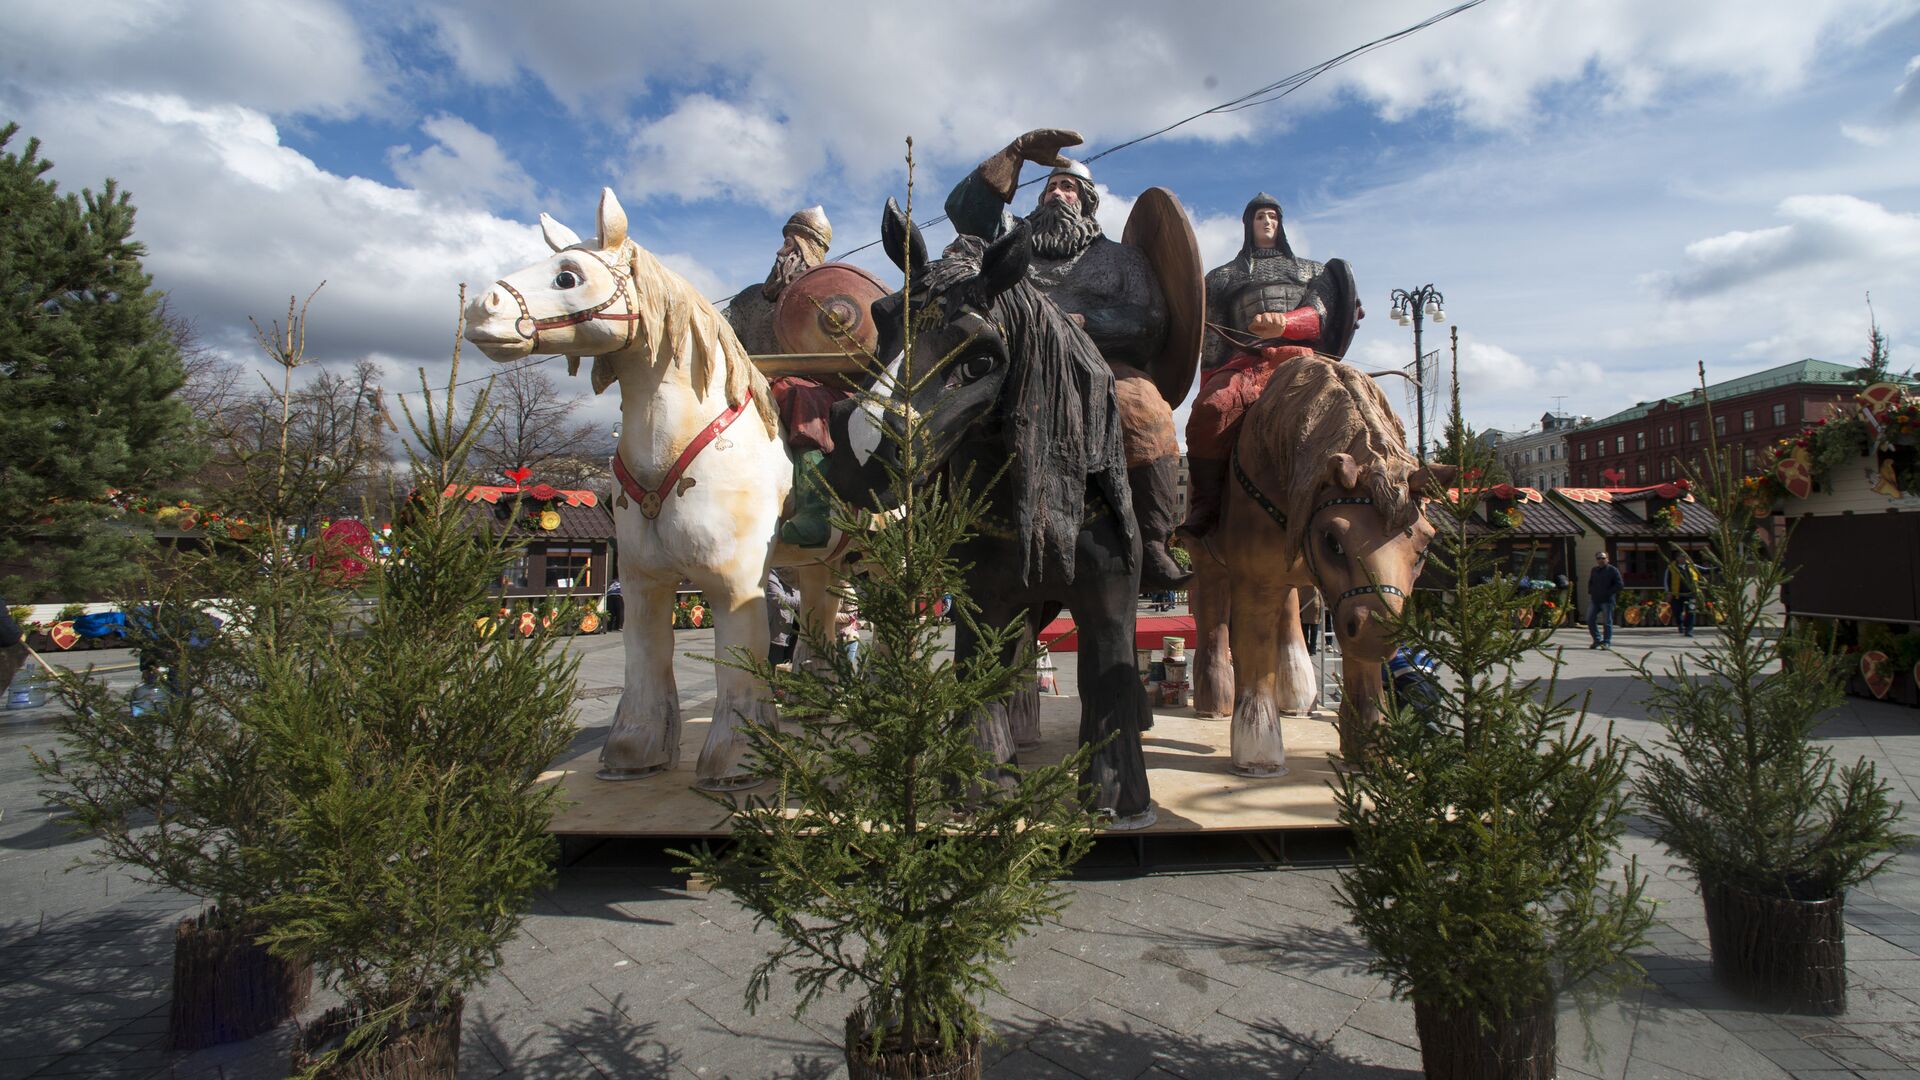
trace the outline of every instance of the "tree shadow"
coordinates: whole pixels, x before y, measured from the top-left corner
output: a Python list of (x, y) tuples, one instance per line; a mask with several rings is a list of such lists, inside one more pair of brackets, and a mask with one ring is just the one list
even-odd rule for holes
[(987, 1076), (1031, 1075), (1036, 1057), (1085, 1077), (1122, 1077), (1143, 1075), (1150, 1067), (1189, 1080), (1244, 1077), (1287, 1079), (1306, 1074), (1313, 1078), (1352, 1077), (1374, 1080), (1417, 1080), (1421, 1071), (1349, 1060), (1328, 1048), (1299, 1041), (1282, 1025), (1271, 1022), (1245, 1025), (1241, 1039), (1173, 1033), (1143, 1022), (1138, 1030), (1128, 1024), (1093, 1018), (1066, 1021), (1036, 1020), (1000, 1024), (995, 1045), (989, 1044)]
[[(173, 920), (157, 917), (152, 909), (121, 909), (50, 920), (20, 919), (0, 924), (0, 1000), (4, 1000), (5, 1023), (0, 1023), (0, 1060), (51, 1059), (77, 1053), (118, 1035), (115, 1045), (131, 1052), (157, 1048), (165, 1038), (164, 1020), (171, 993)], [(158, 1009), (162, 1022), (156, 1029), (149, 1019)]]

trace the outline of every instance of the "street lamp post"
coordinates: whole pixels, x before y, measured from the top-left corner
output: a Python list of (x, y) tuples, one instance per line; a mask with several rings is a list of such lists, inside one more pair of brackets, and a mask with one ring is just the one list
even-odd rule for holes
[(1423, 316), (1431, 316), (1436, 324), (1445, 322), (1444, 296), (1430, 283), (1410, 291), (1396, 288), (1390, 293), (1390, 317), (1403, 326), (1411, 324), (1414, 334), (1418, 458), (1424, 464), (1427, 445), (1424, 364), (1421, 344)]

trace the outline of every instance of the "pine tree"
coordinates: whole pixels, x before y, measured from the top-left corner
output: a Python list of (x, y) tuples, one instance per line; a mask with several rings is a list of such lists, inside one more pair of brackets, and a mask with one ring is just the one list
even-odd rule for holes
[[(145, 247), (132, 239), (135, 207), (110, 178), (98, 193), (59, 196), (36, 140), (29, 140), (23, 154), (0, 153), (0, 444), (8, 448), (0, 467), (0, 574), (0, 591), (13, 598), (73, 599), (101, 595), (126, 578), (129, 556), (140, 547), (133, 533), (100, 526), (113, 513), (102, 502), (113, 489), (156, 495), (176, 487), (200, 459), (188, 406), (174, 395), (186, 380), (176, 340), (140, 262)], [(0, 149), (16, 134), (18, 125), (0, 126)]]
[[(1353, 866), (1341, 873), (1341, 901), (1377, 955), (1371, 966), (1413, 1001), (1428, 1075), (1440, 1078), (1553, 1076), (1553, 1002), (1563, 991), (1582, 996), (1636, 971), (1626, 952), (1642, 943), (1652, 917), (1637, 867), (1615, 865), (1625, 822), (1627, 747), (1612, 734), (1582, 731), (1586, 707), (1558, 690), (1559, 657), (1546, 680), (1518, 679), (1513, 668), (1551, 640), (1544, 619), (1523, 627), (1518, 615), (1541, 596), (1492, 573), (1491, 541), (1469, 527), (1480, 494), (1465, 484), (1455, 497), (1432, 491), (1427, 511), (1438, 530), (1429, 554), (1446, 589), (1433, 603), (1411, 604), (1395, 629), (1402, 648), (1428, 652), (1444, 670), (1420, 701), (1390, 693), (1383, 725), (1364, 765), (1343, 770), (1335, 792), (1341, 822), (1352, 830)], [(1463, 468), (1485, 467), (1486, 450), (1468, 439), (1458, 440)], [(1462, 432), (1455, 386), (1453, 430)]]

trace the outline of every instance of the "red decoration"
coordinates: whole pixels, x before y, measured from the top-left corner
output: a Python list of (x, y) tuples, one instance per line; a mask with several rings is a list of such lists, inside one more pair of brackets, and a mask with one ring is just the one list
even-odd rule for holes
[(532, 470), (526, 466), (512, 469), (503, 470), (503, 475), (514, 482), (516, 486), (524, 484), (532, 475)]
[(521, 613), (518, 626), (518, 632), (523, 637), (531, 637), (537, 631), (538, 623), (535, 615), (530, 611)]
[(366, 574), (374, 557), (372, 534), (361, 521), (350, 519), (344, 519), (327, 526), (322, 532), (319, 552), (315, 564), (325, 580), (338, 587), (350, 587)]
[(526, 490), (525, 494), (527, 498), (540, 502), (551, 501), (561, 496), (559, 490), (545, 483), (541, 483)]
[(1890, 691), (1893, 681), (1892, 674), (1887, 670), (1888, 656), (1883, 651), (1876, 650), (1863, 653), (1860, 664), (1861, 672), (1864, 680), (1876, 699), (1884, 699)]
[(74, 629), (71, 621), (62, 621), (53, 625), (49, 631), (49, 638), (55, 646), (64, 651), (69, 649), (79, 640), (80, 636)]

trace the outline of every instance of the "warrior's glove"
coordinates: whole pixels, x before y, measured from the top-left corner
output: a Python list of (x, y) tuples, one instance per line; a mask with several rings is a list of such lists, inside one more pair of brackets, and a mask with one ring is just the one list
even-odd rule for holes
[(1017, 186), (1022, 162), (1030, 162), (1051, 167), (1064, 167), (1070, 163), (1059, 153), (1062, 148), (1081, 144), (1084, 140), (1077, 132), (1066, 129), (1035, 129), (1016, 138), (1001, 151), (982, 162), (976, 171), (977, 175), (999, 195), (1003, 202), (1011, 202)]

